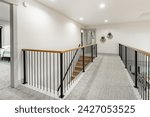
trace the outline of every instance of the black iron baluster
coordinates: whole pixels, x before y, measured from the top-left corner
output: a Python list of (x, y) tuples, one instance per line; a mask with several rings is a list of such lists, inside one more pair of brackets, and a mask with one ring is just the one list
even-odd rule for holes
[(122, 60), (122, 46), (123, 45), (119, 44), (120, 48), (120, 57)]
[(143, 97), (143, 101), (144, 99), (144, 54), (142, 54), (143, 58), (143, 63), (142, 61), (143, 67), (143, 76), (142, 87), (142, 91), (143, 95), (142, 93)]
[(127, 68), (127, 47), (125, 47), (125, 68)]
[(23, 51), (23, 63), (24, 75), (24, 79), (23, 84), (27, 84), (26, 71), (26, 51)]
[(150, 85), (150, 56), (148, 56), (148, 100), (150, 100), (150, 94), (149, 96), (150, 89), (149, 91)]
[(121, 59), (121, 44), (119, 44), (119, 55)]
[(133, 87), (138, 88), (137, 83), (138, 82), (137, 79), (137, 51), (135, 51), (135, 86)]
[(91, 62), (93, 62), (93, 44), (91, 47)]
[[(70, 74), (71, 70), (70, 68), (69, 70), (69, 74), (68, 72), (69, 76), (69, 84), (71, 87), (71, 72)], [(69, 65), (71, 62), (71, 58), (70, 51), (68, 52), (69, 54)], [(69, 67), (69, 66), (68, 65), (68, 67)]]
[(60, 87), (61, 85), (60, 92), (60, 98), (63, 98), (64, 97), (63, 90), (63, 53), (60, 53)]
[(85, 65), (84, 64), (85, 64), (84, 60), (85, 56), (85, 50), (84, 52), (85, 48), (82, 49), (83, 53), (83, 61), (82, 59), (83, 62), (83, 72), (85, 72)]

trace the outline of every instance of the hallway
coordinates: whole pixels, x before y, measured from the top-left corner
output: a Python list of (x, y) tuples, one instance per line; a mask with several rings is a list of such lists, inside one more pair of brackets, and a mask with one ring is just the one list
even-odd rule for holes
[(67, 97), (66, 99), (71, 100), (114, 100), (136, 100), (137, 98), (134, 92), (134, 90), (132, 84), (128, 75), (123, 65), (119, 56), (115, 55), (102, 55), (95, 59), (94, 63), (89, 67), (79, 82)]
[[(113, 55), (99, 55), (90, 66), (88, 66), (84, 75), (78, 76), (81, 78), (77, 84), (68, 96), (66, 96), (65, 100), (136, 100), (137, 98), (134, 92), (133, 87), (131, 84), (129, 76), (124, 67), (119, 56)], [(1, 89), (0, 90), (0, 99), (13, 100), (53, 100), (55, 99), (49, 96), (38, 92), (20, 85), (17, 88), (13, 89), (7, 86), (5, 88)]]

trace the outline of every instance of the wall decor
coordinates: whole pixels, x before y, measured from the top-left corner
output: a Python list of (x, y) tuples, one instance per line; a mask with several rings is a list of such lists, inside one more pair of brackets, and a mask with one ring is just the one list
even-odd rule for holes
[(113, 37), (112, 33), (108, 33), (107, 36), (108, 39), (112, 39)]
[(105, 36), (102, 36), (100, 40), (103, 44), (106, 40)]

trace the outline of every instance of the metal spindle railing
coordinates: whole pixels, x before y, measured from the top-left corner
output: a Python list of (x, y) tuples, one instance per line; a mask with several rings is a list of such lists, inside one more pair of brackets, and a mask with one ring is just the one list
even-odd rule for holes
[(149, 100), (150, 98), (150, 94), (149, 96), (150, 90), (149, 91), (150, 85), (150, 62), (149, 57), (150, 59), (150, 53), (134, 48), (120, 44), (119, 45), (119, 55), (123, 62), (125, 66), (125, 67), (128, 71), (133, 81), (135, 86), (133, 87), (137, 88), (140, 95), (143, 100)]
[[(46, 92), (48, 92), (53, 95), (58, 97), (63, 98), (65, 94), (70, 88), (74, 82), (76, 78), (79, 73), (75, 76), (74, 76), (76, 73), (76, 68), (78, 64), (82, 64), (81, 71), (82, 72), (84, 72), (87, 64), (86, 57), (90, 58), (90, 61), (93, 62), (93, 60), (96, 56), (97, 58), (97, 44), (93, 44), (95, 45), (90, 45), (76, 48), (68, 50), (58, 51), (43, 50), (27, 49), (23, 49), (23, 75), (23, 84), (26, 84), (32, 87), (40, 90)], [(80, 70), (80, 65), (79, 68)]]

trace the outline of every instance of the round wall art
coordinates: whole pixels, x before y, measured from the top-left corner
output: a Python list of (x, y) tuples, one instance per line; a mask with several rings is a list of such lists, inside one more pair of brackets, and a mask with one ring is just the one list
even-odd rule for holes
[(112, 33), (108, 33), (107, 36), (108, 39), (112, 39), (113, 37)]
[(100, 40), (103, 44), (106, 40), (106, 39), (103, 35)]

